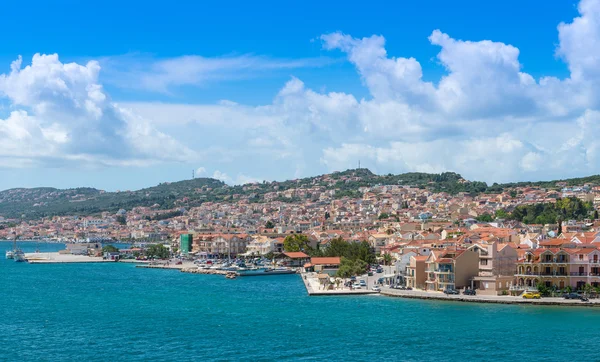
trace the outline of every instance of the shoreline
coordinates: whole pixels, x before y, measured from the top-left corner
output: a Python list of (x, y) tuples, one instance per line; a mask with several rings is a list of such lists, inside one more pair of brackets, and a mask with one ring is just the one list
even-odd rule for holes
[[(548, 297), (540, 299), (524, 299), (520, 297), (509, 296), (477, 295), (473, 296), (463, 295), (447, 295), (440, 292), (430, 292), (419, 290), (406, 290), (392, 289), (388, 287), (382, 287), (380, 292), (373, 291), (368, 289), (348, 289), (344, 288), (323, 290), (319, 282), (312, 273), (299, 273), (300, 278), (309, 296), (337, 296), (360, 295), (381, 295), (386, 297), (397, 298), (429, 300), (452, 302), (497, 304), (574, 307), (600, 307), (600, 299), (593, 299), (587, 302), (569, 300), (558, 297)], [(185, 273), (208, 275), (227, 275), (226, 271), (210, 269), (198, 269), (196, 265), (186, 263), (182, 264), (165, 264), (151, 265), (147, 262), (105, 260), (98, 258), (84, 256), (64, 255), (57, 257), (57, 253), (29, 253), (25, 255), (31, 258), (27, 261), (31, 264), (74, 264), (97, 263), (111, 263), (122, 262), (133, 265), (137, 268), (152, 269), (175, 270)]]
[(410, 291), (394, 289), (383, 287), (380, 294), (388, 297), (427, 300), (434, 300), (450, 302), (479, 303), (504, 304), (521, 305), (554, 306), (585, 307), (600, 307), (600, 299), (593, 299), (587, 302), (569, 300), (558, 297), (549, 297), (538, 299), (524, 299), (521, 297), (482, 295), (469, 296), (467, 295), (447, 295), (440, 292), (430, 292), (415, 290)]

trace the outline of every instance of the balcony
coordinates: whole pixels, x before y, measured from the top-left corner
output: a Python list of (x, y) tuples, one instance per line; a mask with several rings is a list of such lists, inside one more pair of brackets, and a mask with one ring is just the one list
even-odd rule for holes
[(516, 275), (523, 276), (537, 276), (541, 274), (538, 272), (530, 272), (518, 273), (518, 271)]
[(451, 269), (435, 269), (435, 271), (434, 272), (438, 274), (448, 274), (453, 273), (453, 270)]
[(583, 272), (570, 272), (569, 275), (572, 276), (587, 276), (591, 273)]
[(544, 273), (546, 272), (538, 274), (541, 276), (567, 276), (569, 275), (565, 272), (561, 273), (560, 272), (556, 272)]
[(569, 263), (569, 260), (565, 258), (566, 259), (558, 259), (546, 260), (542, 260), (541, 259), (540, 264), (565, 264)]

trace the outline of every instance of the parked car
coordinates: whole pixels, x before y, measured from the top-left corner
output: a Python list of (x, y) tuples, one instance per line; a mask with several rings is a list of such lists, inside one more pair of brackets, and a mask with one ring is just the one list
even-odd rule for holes
[(459, 293), (459, 291), (455, 289), (449, 288), (447, 290), (446, 288), (443, 292), (448, 295), (458, 295)]
[(357, 283), (355, 283), (352, 285), (353, 289), (361, 289), (361, 285)]
[(360, 280), (359, 284), (361, 285), (359, 286), (366, 287), (367, 285), (365, 281), (366, 280)]
[(356, 276), (351, 276), (350, 279), (352, 281), (356, 281), (357, 277), (356, 279)]
[(476, 291), (473, 289), (465, 289), (463, 292), (464, 295), (474, 295), (472, 296), (476, 295)]
[(522, 297), (525, 299), (540, 299), (541, 297), (540, 293), (536, 292), (526, 292), (522, 294)]
[(377, 268), (376, 271), (378, 273), (383, 273), (383, 269), (381, 268)]
[(373, 272), (371, 271), (369, 271), (368, 274), (368, 276), (373, 276)]
[(372, 290), (378, 292), (382, 291), (381, 290), (381, 288), (377, 286), (372, 287)]
[(565, 300), (566, 299), (581, 299), (581, 296), (577, 293), (575, 293), (571, 292), (573, 293), (568, 293), (563, 296)]

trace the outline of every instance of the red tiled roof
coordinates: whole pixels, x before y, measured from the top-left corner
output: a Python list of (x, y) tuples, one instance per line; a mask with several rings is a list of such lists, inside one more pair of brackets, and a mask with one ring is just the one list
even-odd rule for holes
[(285, 252), (284, 255), (290, 258), (295, 259), (304, 258), (308, 258), (308, 255), (302, 252)]
[(340, 257), (315, 257), (311, 258), (311, 263), (315, 265), (338, 265), (342, 262), (341, 261)]

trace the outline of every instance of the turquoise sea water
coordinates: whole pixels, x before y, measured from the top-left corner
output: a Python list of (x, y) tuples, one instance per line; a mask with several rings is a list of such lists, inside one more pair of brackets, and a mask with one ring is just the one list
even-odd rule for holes
[[(308, 297), (298, 275), (227, 279), (221, 276), (186, 274), (176, 271), (144, 269), (121, 263), (98, 264), (32, 265), (4, 259), (4, 252), (12, 244), (0, 241), (0, 360), (14, 361), (33, 360), (61, 361), (65, 360), (96, 361), (135, 360), (194, 361), (204, 360), (229, 361), (234, 360), (257, 361), (287, 360), (368, 361), (396, 360), (419, 361), (498, 361), (526, 356), (538, 361), (555, 361), (575, 359), (599, 360), (597, 349), (600, 338), (600, 310), (583, 308), (563, 308), (423, 301), (375, 296), (349, 297)], [(61, 249), (63, 245), (20, 243), (23, 251), (48, 251)]]

